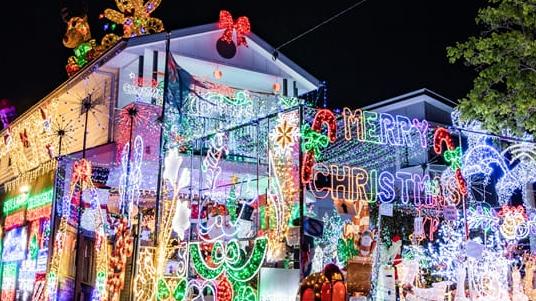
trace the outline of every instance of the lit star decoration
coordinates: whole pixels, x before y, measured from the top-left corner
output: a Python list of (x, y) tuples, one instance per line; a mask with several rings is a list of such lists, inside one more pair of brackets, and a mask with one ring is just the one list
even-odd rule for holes
[(286, 118), (280, 118), (279, 122), (273, 131), (271, 137), (275, 144), (276, 145), (275, 150), (279, 153), (283, 154), (289, 152), (294, 144), (295, 144), (296, 138), (298, 134), (298, 130), (294, 123), (290, 121)]
[(161, 0), (150, 0), (146, 2), (143, 0), (116, 0), (116, 4), (119, 10), (107, 9), (104, 12), (104, 16), (111, 21), (123, 25), (123, 37), (127, 38), (137, 36), (162, 32), (164, 28), (163, 22), (159, 19), (150, 16), (161, 3)]

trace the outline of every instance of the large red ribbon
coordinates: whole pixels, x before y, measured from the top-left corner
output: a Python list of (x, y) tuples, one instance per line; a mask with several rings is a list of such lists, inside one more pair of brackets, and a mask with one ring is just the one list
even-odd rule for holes
[(233, 31), (236, 30), (237, 38), (237, 46), (243, 45), (248, 46), (246, 40), (245, 36), (251, 32), (251, 28), (250, 23), (248, 18), (244, 16), (239, 17), (235, 23), (230, 12), (225, 10), (220, 11), (218, 26), (219, 29), (225, 29), (221, 39), (228, 43), (232, 42), (233, 35)]

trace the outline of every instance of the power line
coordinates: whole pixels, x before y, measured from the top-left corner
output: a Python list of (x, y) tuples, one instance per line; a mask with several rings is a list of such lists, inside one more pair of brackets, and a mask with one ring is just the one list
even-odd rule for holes
[(366, 2), (368, 0), (360, 0), (358, 2), (338, 13), (329, 18), (315, 26), (300, 34), (286, 42), (275, 48), (272, 54), (273, 54), (273, 59), (276, 60), (278, 56), (278, 50), (282, 48), (308, 34), (312, 32), (322, 26), (330, 22), (344, 14), (357, 7)]

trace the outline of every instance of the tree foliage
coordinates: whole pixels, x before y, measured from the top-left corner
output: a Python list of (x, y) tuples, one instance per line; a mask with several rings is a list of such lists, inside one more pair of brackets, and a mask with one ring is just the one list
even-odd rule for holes
[(466, 97), (461, 100), (459, 107), (462, 119), (473, 119), (480, 120), (489, 131), (499, 134), (504, 130), (510, 130), (517, 134), (525, 132), (536, 135), (536, 0), (488, 0), (490, 6), (479, 10), (475, 21), (484, 28), (479, 37), (471, 37), (466, 41), (447, 48), (447, 57), (451, 63), (462, 60), (469, 66), (475, 67), (478, 74), (474, 81), (473, 87)]

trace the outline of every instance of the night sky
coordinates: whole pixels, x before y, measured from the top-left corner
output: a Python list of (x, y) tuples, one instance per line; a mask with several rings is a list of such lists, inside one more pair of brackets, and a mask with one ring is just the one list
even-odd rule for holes
[[(316, 77), (328, 82), (328, 105), (334, 108), (346, 106), (359, 107), (421, 88), (428, 88), (453, 100), (463, 97), (471, 87), (474, 71), (460, 63), (452, 65), (447, 62), (445, 48), (478, 33), (478, 28), (474, 21), (478, 8), (484, 6), (485, 1), (461, 0), (369, 0), (362, 5), (297, 41), (283, 48), (281, 52)], [(73, 50), (64, 48), (61, 41), (65, 30), (65, 25), (61, 18), (59, 1), (16, 1), (4, 9), (0, 23), (3, 30), (0, 50), (2, 82), (0, 86), (0, 98), (8, 98), (16, 105), (19, 115), (67, 79), (64, 68), (66, 60)], [(254, 32), (275, 47), (357, 2), (353, 0), (322, 1), (320, 5), (312, 1), (263, 1), (241, 0), (224, 1), (208, 0), (163, 0), (154, 15), (162, 19), (167, 30), (175, 29), (216, 22), (220, 8), (230, 10), (234, 18), (244, 15), (249, 17)], [(99, 40), (103, 33), (104, 20), (99, 20), (98, 15), (107, 7), (116, 8), (114, 0), (87, 0), (93, 36)]]

